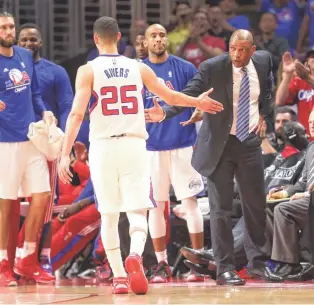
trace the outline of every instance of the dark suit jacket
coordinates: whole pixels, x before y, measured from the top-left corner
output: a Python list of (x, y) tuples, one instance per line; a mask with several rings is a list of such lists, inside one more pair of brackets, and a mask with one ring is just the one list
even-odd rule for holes
[[(203, 62), (199, 67), (199, 71), (182, 92), (190, 96), (196, 97), (213, 87), (215, 91), (209, 96), (223, 104), (224, 110), (218, 114), (212, 115), (205, 112), (203, 122), (197, 138), (192, 160), (192, 165), (198, 172), (204, 176), (210, 176), (215, 169), (220, 159), (229, 136), (233, 121), (233, 83), (232, 64), (227, 53), (226, 53)], [(265, 51), (256, 51), (252, 57), (253, 62), (257, 73), (260, 85), (259, 108), (260, 114), (266, 117), (271, 114), (271, 97), (273, 76), (272, 75), (272, 64), (270, 54)], [(166, 113), (166, 118), (170, 118), (179, 113), (182, 109), (181, 107), (167, 106), (163, 108)]]
[(314, 142), (313, 142), (311, 143), (310, 143), (306, 151), (305, 161), (305, 165), (304, 165), (301, 177), (297, 183), (292, 186), (288, 187), (286, 190), (290, 198), (293, 194), (294, 194), (298, 192), (302, 193), (306, 191), (307, 186), (307, 182), (310, 178), (310, 168), (314, 153)]

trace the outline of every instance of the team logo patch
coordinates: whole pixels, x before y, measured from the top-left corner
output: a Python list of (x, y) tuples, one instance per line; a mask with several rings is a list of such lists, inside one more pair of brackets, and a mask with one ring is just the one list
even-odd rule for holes
[(189, 189), (194, 190), (201, 189), (202, 187), (202, 183), (201, 179), (193, 179), (195, 180), (191, 180), (189, 183)]
[(26, 71), (20, 71), (19, 69), (13, 68), (15, 69), (10, 69), (8, 73), (9, 78), (10, 79), (5, 82), (6, 88), (6, 90), (9, 90), (14, 89), (16, 93), (26, 89), (30, 84), (31, 83), (30, 78)]

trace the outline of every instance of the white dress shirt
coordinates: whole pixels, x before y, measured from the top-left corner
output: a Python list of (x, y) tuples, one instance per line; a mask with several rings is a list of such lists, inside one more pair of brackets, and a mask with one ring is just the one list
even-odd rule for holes
[[(249, 79), (250, 91), (250, 111), (249, 130), (250, 134), (256, 127), (258, 123), (259, 119), (259, 107), (258, 100), (260, 93), (260, 87), (257, 72), (251, 59), (246, 67)], [(238, 102), (239, 98), (241, 81), (243, 76), (243, 73), (240, 68), (238, 68), (233, 65), (233, 122), (230, 134), (236, 135), (236, 127), (238, 108)]]

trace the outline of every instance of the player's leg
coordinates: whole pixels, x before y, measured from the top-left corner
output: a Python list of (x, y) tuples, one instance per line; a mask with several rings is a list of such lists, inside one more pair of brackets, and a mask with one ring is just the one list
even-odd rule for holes
[(44, 225), (41, 236), (39, 248), (40, 253), (39, 258), (40, 264), (43, 269), (44, 270), (52, 274), (52, 271), (50, 255), (51, 251), (52, 233), (52, 227), (51, 222), (54, 203), (56, 193), (57, 175), (57, 160), (48, 163), (50, 181), (51, 193), (51, 197), (47, 207), (45, 216), (44, 221)]
[(142, 139), (128, 138), (120, 142), (122, 150), (126, 150), (128, 146), (133, 148), (126, 154), (123, 160), (119, 165), (119, 183), (122, 202), (122, 211), (127, 212), (127, 216), (130, 224), (129, 231), (131, 240), (130, 245), (130, 253), (125, 262), (125, 266), (129, 276), (130, 286), (131, 290), (136, 294), (146, 294), (148, 289), (148, 283), (143, 269), (142, 256), (146, 241), (148, 228), (147, 219), (147, 209), (151, 209), (155, 206), (154, 202), (150, 197), (151, 190), (150, 179), (150, 171), (149, 156), (146, 150), (146, 142)]
[(149, 152), (150, 156), (150, 162), (151, 180), (154, 200), (156, 201), (157, 207), (149, 211), (149, 229), (153, 243), (155, 252), (157, 258), (158, 264), (156, 271), (153, 275), (150, 280), (151, 283), (167, 283), (171, 278), (171, 273), (167, 258), (166, 241), (166, 223), (164, 215), (165, 207), (166, 203), (169, 199), (170, 181), (169, 171), (170, 153), (169, 151), (165, 151), (161, 152)]
[(8, 253), (9, 231), (11, 218), (10, 216), (13, 202), (18, 198), (18, 192), (24, 169), (24, 156), (21, 149), (21, 143), (0, 143), (0, 158), (2, 161), (0, 175), (0, 286), (9, 286), (17, 285), (12, 269), (9, 264), (8, 259)]
[(90, 235), (94, 237), (99, 227), (100, 223), (100, 215), (94, 204), (86, 207), (79, 212), (71, 216), (65, 221), (63, 226), (59, 229), (52, 239), (52, 243), (51, 260), (53, 270), (57, 270), (59, 268), (67, 261), (74, 257), (79, 251), (83, 249), (86, 244), (90, 241), (90, 238), (84, 238), (90, 233), (94, 233)]
[(24, 142), (24, 153), (27, 160), (26, 166), (21, 185), (21, 189), (24, 196), (32, 196), (32, 201), (25, 222), (25, 240), (21, 259), (17, 261), (14, 270), (17, 274), (33, 279), (37, 282), (41, 282), (45, 283), (54, 281), (54, 277), (41, 269), (38, 261), (37, 250), (39, 235), (43, 226), (44, 218), (47, 206), (51, 197), (48, 166), (44, 155), (39, 152), (31, 142)]
[(113, 282), (113, 293), (118, 294), (124, 294), (128, 293), (128, 283), (122, 260), (120, 249), (120, 241), (118, 231), (118, 225), (121, 201), (119, 185), (118, 165), (121, 160), (120, 156), (121, 152), (119, 146), (120, 139), (113, 139), (115, 138), (92, 143), (90, 146), (89, 156), (91, 176), (95, 193), (97, 208), (101, 215), (101, 236), (103, 245), (106, 252), (109, 263), (114, 275)]
[(129, 275), (130, 282), (130, 286), (132, 291), (137, 294), (146, 294), (148, 289), (148, 282), (144, 273), (142, 257), (147, 237), (148, 224), (147, 223), (147, 210), (138, 210), (140, 211), (126, 212), (129, 220), (130, 226), (129, 232), (131, 240), (130, 249), (130, 253), (125, 262), (125, 266), (127, 271)]
[[(197, 203), (196, 195), (202, 191), (204, 187), (203, 181), (201, 175), (196, 172), (191, 165), (191, 161), (193, 150), (192, 146), (186, 148), (174, 150), (171, 156), (171, 180), (177, 199), (181, 200), (182, 206), (186, 216), (187, 225), (193, 249), (200, 250), (204, 248), (204, 225), (202, 213)], [(189, 281), (203, 281), (205, 277), (192, 274), (186, 279)]]

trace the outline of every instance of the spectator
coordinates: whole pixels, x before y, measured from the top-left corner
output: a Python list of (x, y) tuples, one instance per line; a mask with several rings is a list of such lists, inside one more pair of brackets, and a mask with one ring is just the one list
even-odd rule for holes
[(229, 48), (229, 41), (232, 34), (232, 31), (230, 31), (230, 26), (227, 22), (223, 13), (219, 6), (213, 6), (208, 8), (208, 17), (210, 28), (208, 32), (210, 35), (221, 38), (225, 41), (226, 47), (228, 50)]
[(168, 35), (168, 49), (169, 53), (175, 54), (182, 44), (187, 38), (189, 36), (190, 32), (189, 28), (191, 23), (192, 11), (189, 1), (179, 0), (181, 1), (176, 1), (176, 6), (174, 10), (174, 13), (177, 19), (177, 25), (174, 30), (171, 31)]
[(233, 32), (238, 29), (241, 29), (250, 30), (250, 23), (248, 17), (244, 15), (237, 15), (236, 13), (237, 5), (236, 0), (221, 0), (219, 3), (219, 7), (220, 7), (222, 12), (225, 14), (228, 24), (230, 25), (229, 30)]
[[(270, 154), (274, 154), (278, 152), (282, 152), (284, 148), (284, 142), (282, 139), (282, 132), (283, 126), (286, 122), (291, 121), (297, 121), (297, 116), (295, 112), (290, 107), (286, 106), (276, 108), (275, 112), (274, 133), (262, 134), (261, 132), (262, 144), (261, 146), (263, 151), (264, 156)], [(267, 161), (264, 157), (264, 162)]]
[[(299, 231), (305, 227), (307, 218), (310, 200), (310, 192), (312, 191), (313, 183), (313, 175), (312, 168), (314, 147), (312, 142), (312, 144), (308, 146), (306, 153), (306, 160), (301, 179), (294, 185), (278, 192), (271, 193), (268, 197), (272, 199), (288, 199), (286, 202), (280, 203), (276, 206), (273, 213), (268, 213), (268, 218), (269, 222), (273, 223), (272, 255), (271, 258), (280, 263), (279, 268), (277, 268), (277, 272), (288, 279), (293, 280), (300, 280), (313, 268), (312, 264), (303, 269), (299, 261)], [(314, 112), (312, 111), (309, 118), (309, 128), (311, 132), (311, 136), (314, 137)]]
[(308, 0), (306, 10), (300, 30), (299, 34), (299, 38), (297, 44), (296, 50), (298, 54), (301, 54), (303, 50), (303, 46), (305, 41), (309, 33), (309, 38), (310, 48), (313, 49), (314, 47), (314, 1), (312, 0)]
[(300, 28), (303, 9), (299, 5), (298, 0), (261, 0), (260, 12), (270, 12), (276, 15), (278, 22), (276, 30), (276, 35), (279, 37), (283, 37), (287, 39), (291, 48), (294, 49), (296, 48), (298, 37), (298, 33)]
[[(259, 22), (259, 26), (260, 34), (255, 36), (255, 43), (258, 50), (264, 50), (268, 51), (271, 55), (273, 63), (273, 73), (275, 77), (281, 61), (282, 55), (287, 51), (289, 51), (289, 46), (288, 42), (285, 38), (281, 37), (276, 37), (275, 32), (278, 23), (277, 21), (277, 17), (275, 14), (268, 12), (262, 14)], [(276, 84), (276, 78), (275, 81)]]
[(205, 60), (216, 56), (221, 54), (226, 51), (226, 46), (223, 39), (215, 37), (209, 34), (208, 35), (209, 26), (207, 14), (201, 11), (199, 11), (194, 15), (191, 29), (190, 34), (177, 52), (176, 55), (183, 58), (192, 63), (198, 68), (199, 64)]
[[(307, 132), (309, 134), (308, 120), (309, 116), (314, 104), (314, 90), (306, 81), (302, 79), (298, 76), (294, 77), (293, 74), (295, 70), (295, 63), (290, 53), (286, 52), (282, 58), (282, 80), (278, 87), (276, 97), (276, 106), (286, 105), (297, 104), (298, 108), (298, 119), (300, 123), (304, 126), (306, 126)], [(314, 73), (314, 52), (309, 52), (305, 63), (309, 68), (312, 74)]]

